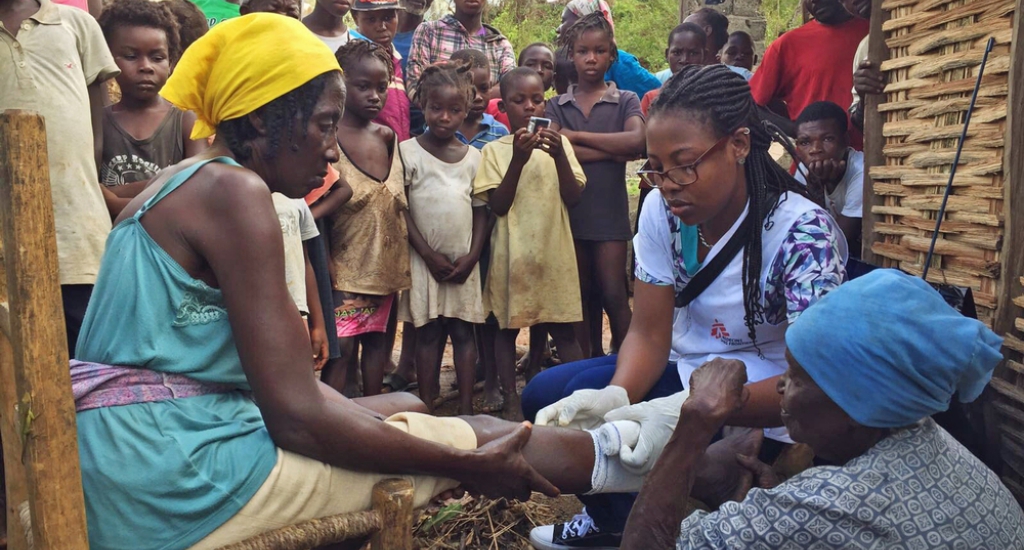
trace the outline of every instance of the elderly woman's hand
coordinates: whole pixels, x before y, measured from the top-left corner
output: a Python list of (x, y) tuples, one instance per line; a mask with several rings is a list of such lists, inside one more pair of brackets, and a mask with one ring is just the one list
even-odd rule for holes
[(737, 463), (750, 472), (753, 476), (753, 487), (764, 489), (771, 489), (777, 486), (781, 483), (780, 479), (771, 466), (762, 462), (752, 455), (744, 454), (737, 455)]
[(531, 466), (521, 452), (533, 431), (529, 423), (523, 423), (509, 434), (484, 445), (471, 454), (457, 480), (465, 490), (473, 494), (478, 494), (490, 498), (508, 498), (527, 501), (533, 491), (539, 492), (551, 497), (559, 496), (559, 490)]
[(749, 393), (745, 386), (747, 379), (745, 364), (741, 361), (729, 359), (716, 358), (701, 366), (690, 377), (690, 395), (683, 407), (692, 407), (713, 419), (724, 420), (741, 409), (749, 397)]

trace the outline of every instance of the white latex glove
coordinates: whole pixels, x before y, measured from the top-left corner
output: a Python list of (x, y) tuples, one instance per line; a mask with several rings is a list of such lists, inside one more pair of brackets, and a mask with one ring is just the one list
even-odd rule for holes
[(624, 469), (636, 475), (644, 475), (651, 470), (671, 436), (678, 422), (682, 405), (689, 395), (687, 390), (673, 395), (616, 409), (605, 414), (604, 419), (609, 422), (627, 420), (640, 424), (639, 440), (634, 447), (623, 445), (619, 453), (619, 459)]
[(596, 390), (585, 389), (577, 391), (553, 404), (543, 408), (537, 413), (535, 424), (539, 426), (550, 426), (572, 428), (583, 430), (594, 429), (605, 423), (604, 418), (605, 414), (615, 409), (629, 405), (628, 395), (624, 388), (617, 386), (608, 386), (602, 389)]

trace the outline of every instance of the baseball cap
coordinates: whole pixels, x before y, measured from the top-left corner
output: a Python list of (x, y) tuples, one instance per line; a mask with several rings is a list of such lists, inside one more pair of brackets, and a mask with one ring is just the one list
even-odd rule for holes
[(352, 5), (351, 10), (356, 11), (370, 11), (379, 10), (400, 9), (404, 9), (397, 0), (356, 0)]

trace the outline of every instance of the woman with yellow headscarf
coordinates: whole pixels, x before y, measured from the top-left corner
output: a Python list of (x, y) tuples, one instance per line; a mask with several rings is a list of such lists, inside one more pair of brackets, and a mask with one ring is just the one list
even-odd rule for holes
[[(424, 410), (423, 404), (407, 393), (351, 401), (315, 380), (307, 333), (285, 283), (282, 235), (271, 197), (273, 191), (298, 199), (319, 185), (329, 163), (338, 161), (337, 134), (345, 93), (338, 64), (330, 50), (297, 21), (275, 14), (252, 14), (222, 23), (188, 48), (162, 93), (172, 104), (198, 114), (193, 139), (217, 133), (210, 150), (165, 170), (122, 213), (111, 234), (71, 369), (76, 402), (81, 464), (92, 548), (173, 549), (218, 547), (294, 522), (369, 508), (372, 484), (385, 477), (404, 474), (414, 482), (416, 506), (457, 485), (486, 495), (528, 498), (531, 490), (558, 493), (545, 476), (569, 491), (588, 490), (594, 459), (594, 439), (586, 432), (531, 428), (490, 418), (442, 419), (407, 411)], [(569, 476), (565, 460), (545, 462), (567, 448), (580, 457)]]

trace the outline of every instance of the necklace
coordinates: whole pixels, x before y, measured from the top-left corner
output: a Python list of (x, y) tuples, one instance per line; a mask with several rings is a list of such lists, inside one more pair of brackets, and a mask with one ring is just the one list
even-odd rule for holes
[(712, 245), (708, 243), (704, 237), (699, 225), (697, 227), (697, 232), (698, 238), (701, 244), (707, 248), (709, 251), (712, 247)]

